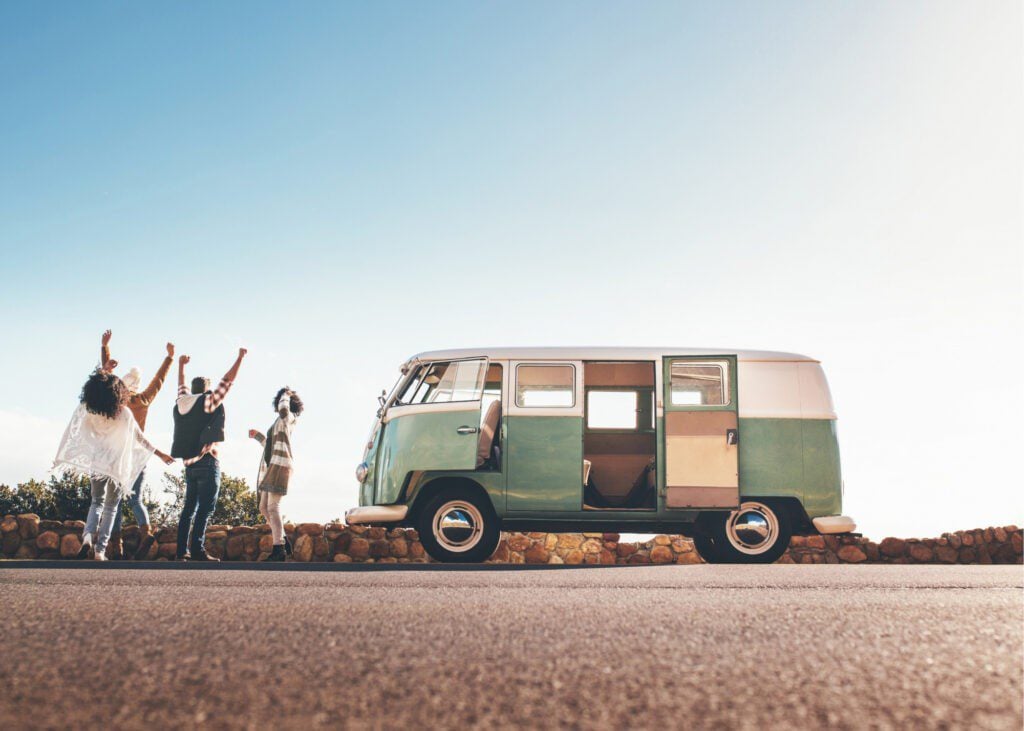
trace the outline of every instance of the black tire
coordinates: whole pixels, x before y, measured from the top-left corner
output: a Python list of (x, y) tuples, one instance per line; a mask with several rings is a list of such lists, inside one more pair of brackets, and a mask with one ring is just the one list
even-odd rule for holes
[(427, 553), (437, 561), (448, 563), (476, 563), (484, 561), (494, 553), (500, 540), (500, 526), (489, 500), (472, 490), (463, 488), (444, 489), (429, 499), (419, 512), (416, 522), (420, 540)]
[(705, 563), (711, 564), (720, 562), (719, 556), (712, 535), (698, 527), (695, 531), (693, 537), (694, 546), (696, 550)]
[(720, 563), (768, 564), (777, 561), (788, 548), (792, 533), (790, 517), (786, 511), (757, 500), (745, 500), (740, 508), (715, 521), (712, 536), (715, 552)]

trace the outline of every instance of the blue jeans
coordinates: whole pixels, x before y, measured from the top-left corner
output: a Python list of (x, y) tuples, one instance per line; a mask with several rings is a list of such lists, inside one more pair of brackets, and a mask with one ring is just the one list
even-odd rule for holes
[(178, 523), (177, 552), (178, 557), (184, 556), (188, 548), (194, 553), (204, 550), (205, 536), (209, 520), (215, 508), (221, 483), (221, 474), (218, 460), (210, 455), (206, 455), (197, 463), (185, 468), (186, 488), (183, 509)]
[(103, 553), (109, 540), (115, 520), (114, 516), (120, 505), (120, 495), (114, 482), (108, 478), (91, 479), (91, 501), (83, 534), (83, 540), (88, 536), (95, 536), (94, 549), (97, 554)]
[[(145, 473), (142, 472), (134, 483), (131, 495), (126, 496), (138, 526), (149, 525), (149, 517), (148, 512), (141, 499), (141, 491)], [(115, 519), (113, 526), (113, 533), (119, 533), (122, 529), (123, 513), (119, 504)]]

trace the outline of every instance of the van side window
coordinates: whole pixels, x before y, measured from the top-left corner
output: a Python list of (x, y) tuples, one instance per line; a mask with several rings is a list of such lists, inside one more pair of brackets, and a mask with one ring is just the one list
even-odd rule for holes
[(575, 368), (571, 365), (517, 365), (516, 370), (516, 406), (521, 407), (552, 408), (550, 407), (575, 407)]
[(713, 406), (729, 404), (728, 362), (719, 361), (699, 362), (689, 361), (674, 361), (671, 366), (670, 399), (673, 406)]
[(481, 400), (486, 369), (484, 360), (434, 363), (420, 367), (403, 393), (400, 400), (403, 405), (473, 401)]

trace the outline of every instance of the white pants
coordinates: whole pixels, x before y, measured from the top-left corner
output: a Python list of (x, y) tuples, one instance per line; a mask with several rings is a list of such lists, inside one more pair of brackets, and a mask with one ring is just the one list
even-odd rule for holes
[(284, 545), (284, 532), (282, 520), (279, 508), (280, 502), (283, 495), (260, 490), (259, 510), (270, 526), (274, 545)]

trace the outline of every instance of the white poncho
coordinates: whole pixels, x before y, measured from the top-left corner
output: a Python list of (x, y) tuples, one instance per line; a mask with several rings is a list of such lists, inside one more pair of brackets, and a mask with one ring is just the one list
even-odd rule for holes
[(108, 478), (113, 481), (121, 495), (128, 494), (155, 448), (147, 441), (128, 408), (124, 407), (114, 419), (88, 412), (83, 404), (79, 406), (75, 411), (61, 441), (52, 470), (56, 472), (68, 472), (90, 478)]

